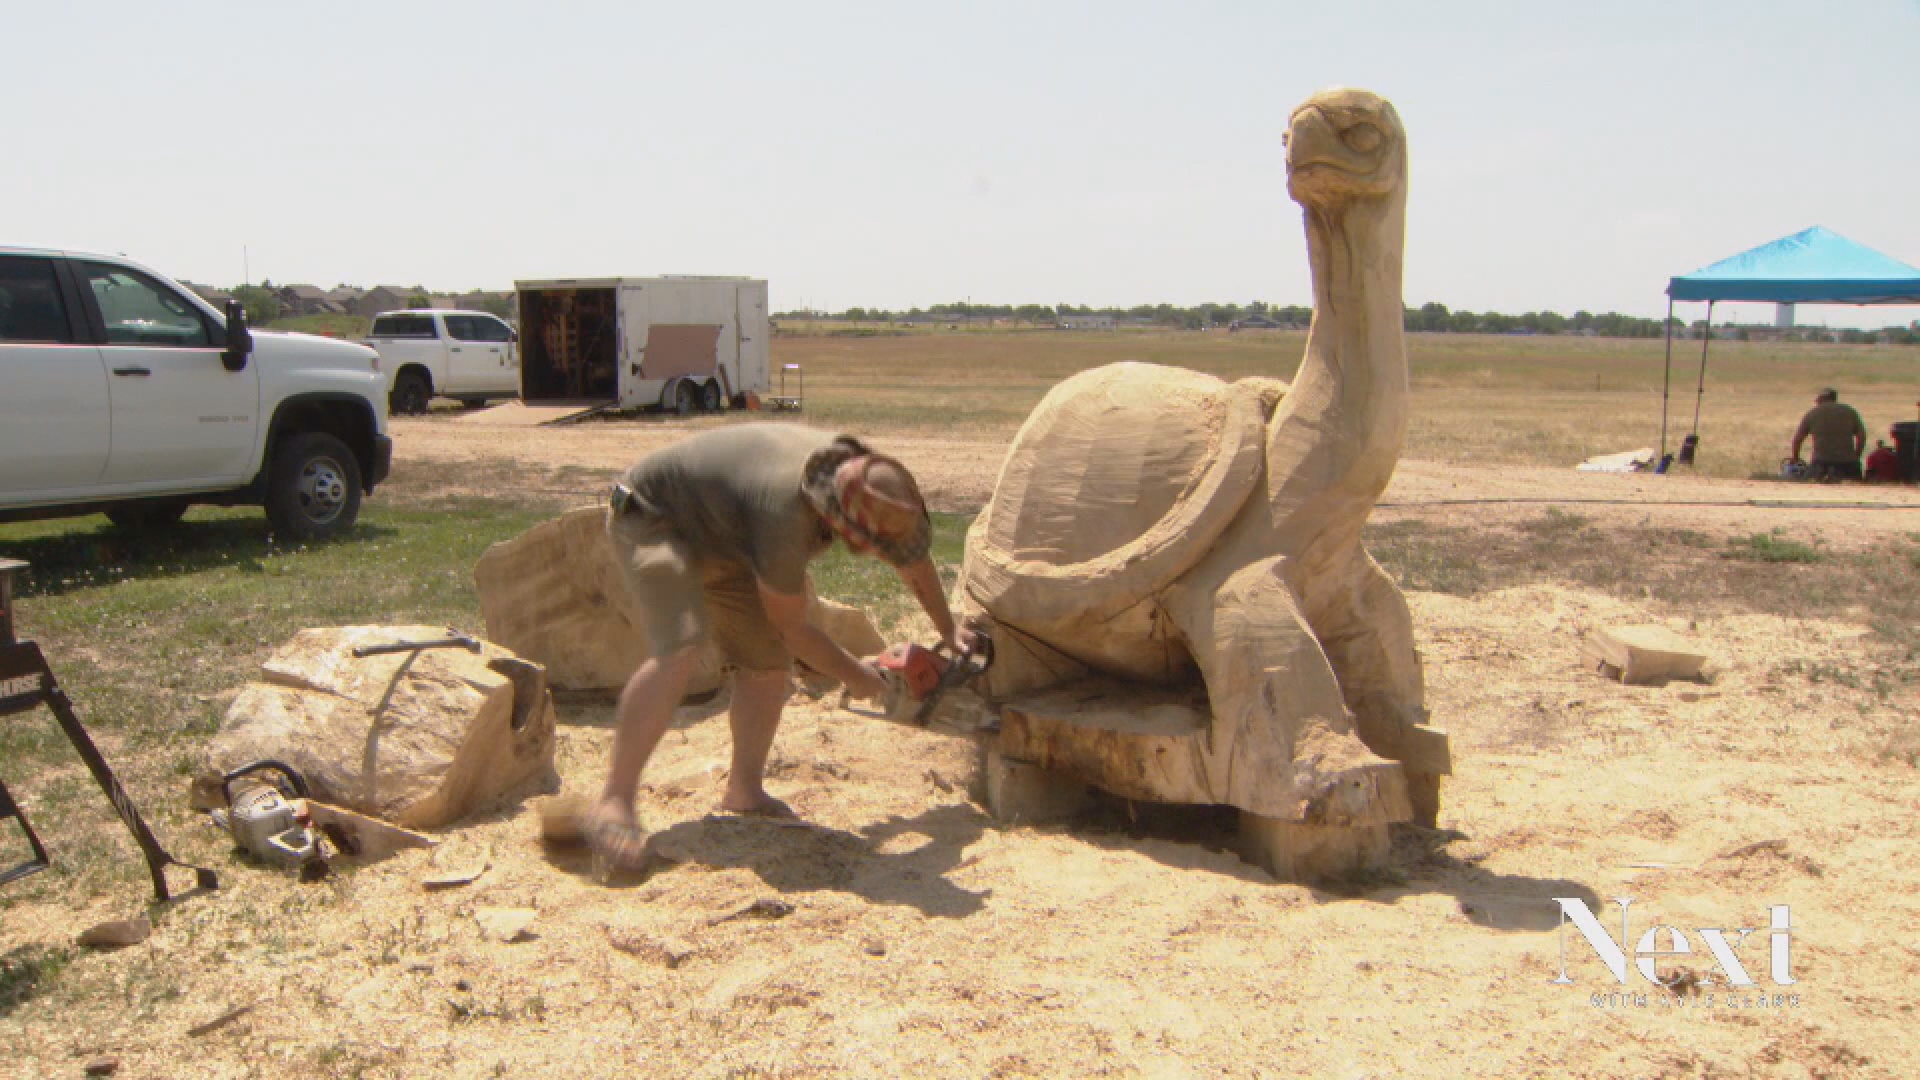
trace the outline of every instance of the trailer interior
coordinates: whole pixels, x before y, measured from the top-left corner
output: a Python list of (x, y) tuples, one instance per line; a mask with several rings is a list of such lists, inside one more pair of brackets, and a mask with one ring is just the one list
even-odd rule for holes
[(618, 336), (616, 289), (611, 287), (529, 289), (521, 293), (521, 319), (522, 401), (577, 402), (614, 400), (618, 395)]

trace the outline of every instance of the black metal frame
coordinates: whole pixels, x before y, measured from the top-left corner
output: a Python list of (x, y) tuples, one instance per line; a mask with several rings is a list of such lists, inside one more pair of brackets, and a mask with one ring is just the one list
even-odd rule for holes
[[(218, 878), (213, 870), (182, 863), (163, 849), (80, 721), (69, 698), (59, 686), (37, 642), (15, 640), (13, 622), (13, 574), (28, 564), (0, 557), (0, 686), (31, 682), (32, 688), (0, 697), (0, 718), (47, 706), (138, 844), (147, 863), (157, 902), (172, 900), (165, 872), (168, 865), (194, 870), (197, 888), (218, 889)], [(39, 862), (0, 874), (0, 884), (37, 872), (50, 864), (44, 848), (5, 788), (0, 786), (0, 818), (17, 817)]]

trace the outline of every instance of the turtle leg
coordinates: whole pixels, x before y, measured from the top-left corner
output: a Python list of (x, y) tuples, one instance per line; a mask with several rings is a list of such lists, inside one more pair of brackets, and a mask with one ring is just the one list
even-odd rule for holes
[(1386, 825), (1411, 816), (1401, 767), (1373, 754), (1355, 738), (1337, 679), (1286, 581), (1284, 557), (1269, 557), (1231, 572), (1216, 584), (1205, 564), (1164, 596), (1166, 610), (1184, 636), (1205, 677), (1212, 715), (1202, 766), (1214, 801), (1240, 807), (1245, 853), (1283, 879), (1339, 876), (1376, 865), (1385, 858)]
[(1378, 755), (1404, 763), (1415, 822), (1432, 828), (1437, 822), (1441, 776), (1451, 771), (1445, 734), (1426, 726), (1423, 671), (1413, 640), (1410, 611), (1398, 587), (1367, 553), (1360, 551), (1349, 586), (1324, 607), (1315, 625), (1327, 660), (1338, 679), (1348, 708), (1352, 711), (1360, 738)]

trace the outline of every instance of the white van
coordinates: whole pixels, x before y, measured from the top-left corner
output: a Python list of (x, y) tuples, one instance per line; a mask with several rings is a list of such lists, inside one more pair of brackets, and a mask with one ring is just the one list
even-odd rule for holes
[(390, 412), (395, 415), (423, 414), (434, 396), (456, 399), (473, 408), (493, 399), (516, 397), (520, 392), (520, 372), (516, 333), (511, 325), (491, 313), (474, 311), (422, 309), (385, 312), (375, 315), (366, 344), (376, 349), (389, 376)]

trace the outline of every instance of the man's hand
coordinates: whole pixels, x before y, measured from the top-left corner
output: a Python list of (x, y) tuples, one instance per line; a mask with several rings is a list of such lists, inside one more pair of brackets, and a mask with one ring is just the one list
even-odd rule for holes
[(858, 674), (844, 682), (848, 696), (857, 699), (878, 701), (884, 697), (887, 691), (887, 682), (876, 662), (878, 657), (868, 657), (858, 660)]

